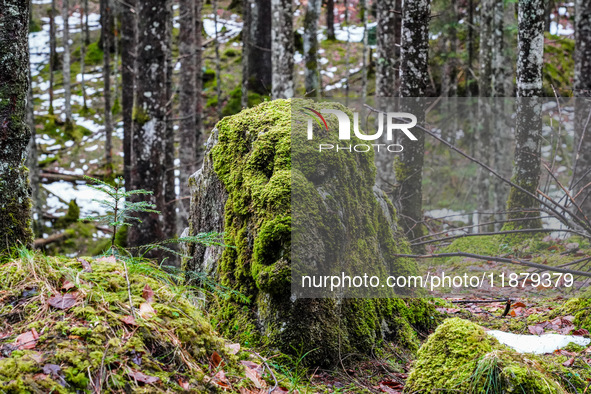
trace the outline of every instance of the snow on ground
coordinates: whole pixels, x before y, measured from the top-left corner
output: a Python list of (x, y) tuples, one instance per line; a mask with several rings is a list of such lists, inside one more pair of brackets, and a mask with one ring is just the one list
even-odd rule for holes
[(58, 211), (63, 208), (63, 204), (60, 200), (60, 198), (65, 201), (75, 200), (81, 210), (81, 217), (99, 214), (106, 214), (105, 209), (94, 199), (99, 199), (103, 196), (98, 195), (97, 191), (83, 183), (75, 184), (61, 181), (43, 185), (50, 193), (47, 199), (47, 206), (49, 213), (59, 215)]
[(521, 335), (495, 330), (490, 330), (486, 334), (493, 336), (501, 343), (513, 349), (519, 353), (545, 354), (552, 353), (556, 350), (564, 348), (571, 342), (581, 346), (587, 347), (591, 343), (591, 339), (578, 336), (554, 334), (536, 335)]

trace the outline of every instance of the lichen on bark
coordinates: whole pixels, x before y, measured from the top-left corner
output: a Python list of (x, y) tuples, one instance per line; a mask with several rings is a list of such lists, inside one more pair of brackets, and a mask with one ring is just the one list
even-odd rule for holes
[(25, 165), (25, 157), (30, 136), (30, 132), (26, 123), (26, 107), (28, 88), (28, 66), (29, 62), (28, 43), (29, 1), (6, 0), (0, 13), (0, 253), (9, 247), (21, 244), (28, 246), (32, 243), (31, 216), (31, 204), (28, 180), (28, 171)]

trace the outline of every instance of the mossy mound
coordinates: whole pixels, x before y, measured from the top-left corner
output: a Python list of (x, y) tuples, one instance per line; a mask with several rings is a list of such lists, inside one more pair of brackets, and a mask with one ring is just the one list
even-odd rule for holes
[[(128, 288), (123, 261), (112, 256), (104, 258), (79, 260), (44, 256), (21, 249), (18, 256), (3, 259), (0, 269), (0, 350), (0, 391), (4, 393), (127, 392), (216, 392), (216, 372), (210, 363), (215, 351), (223, 357), (226, 371), (238, 370), (236, 356), (227, 353), (224, 342), (216, 336), (210, 324), (202, 315), (188, 288), (177, 286), (169, 275), (147, 262), (127, 261), (130, 288)], [(130, 305), (130, 296), (133, 304), (133, 311)]]
[(463, 319), (455, 318), (447, 320), (430, 336), (425, 344), (421, 347), (408, 379), (404, 392), (413, 393), (456, 392), (471, 393), (567, 393), (561, 384), (562, 376), (570, 375), (569, 385), (580, 384), (585, 387), (584, 378), (573, 379), (573, 374), (561, 365), (562, 359), (557, 363), (548, 360), (543, 357), (526, 354), (519, 354), (502, 345), (495, 339), (487, 334), (481, 326)]
[[(436, 322), (434, 309), (426, 300), (380, 299), (310, 299), (294, 297), (291, 291), (292, 270), (292, 186), (312, 197), (309, 207), (298, 220), (307, 224), (310, 235), (322, 232), (335, 244), (347, 241), (340, 229), (349, 230), (348, 236), (359, 241), (346, 243), (359, 263), (368, 258), (367, 267), (384, 271), (386, 265), (400, 275), (417, 272), (413, 262), (394, 258), (395, 253), (408, 251), (407, 241), (396, 230), (396, 215), (392, 204), (379, 199), (378, 192), (374, 191), (375, 169), (372, 155), (348, 155), (342, 152), (322, 158), (309, 152), (299, 156), (302, 166), (293, 171), (292, 113), (295, 103), (289, 100), (275, 100), (244, 111), (219, 122), (208, 143), (203, 168), (192, 177), (191, 235), (212, 231), (225, 232), (227, 242), (232, 248), (196, 247), (191, 251), (192, 259), (185, 264), (186, 271), (196, 271), (210, 275), (225, 286), (246, 296), (251, 302), (245, 302), (243, 297), (233, 296), (229, 299), (215, 298), (209, 303), (212, 315), (224, 333), (248, 345), (259, 344), (288, 353), (308, 353), (304, 362), (317, 365), (329, 365), (337, 362), (339, 353), (369, 353), (383, 340), (397, 342), (403, 347), (416, 350), (418, 346), (417, 330), (428, 331)], [(351, 113), (342, 105), (331, 103), (316, 104), (308, 101), (299, 105), (339, 109)], [(328, 194), (339, 187), (351, 189), (350, 195), (342, 193), (333, 198)], [(335, 141), (339, 135), (318, 133), (322, 141)], [(331, 252), (311, 248), (309, 252), (319, 258)], [(335, 183), (333, 173), (347, 173), (341, 182)], [(330, 210), (345, 213), (340, 218)], [(331, 127), (336, 125), (336, 118), (331, 120)]]

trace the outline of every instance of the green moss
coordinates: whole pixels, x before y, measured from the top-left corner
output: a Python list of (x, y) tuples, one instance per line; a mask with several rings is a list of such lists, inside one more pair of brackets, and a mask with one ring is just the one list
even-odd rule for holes
[(85, 63), (88, 65), (98, 65), (102, 64), (103, 60), (103, 52), (99, 46), (98, 42), (94, 42), (87, 46), (86, 50)]
[(148, 114), (144, 109), (137, 106), (134, 106), (133, 110), (133, 114), (132, 114), (134, 122), (139, 125), (142, 126), (149, 122), (150, 118)]
[(420, 393), (445, 392), (484, 393), (566, 393), (544, 360), (535, 356), (518, 354), (499, 344), (497, 340), (487, 335), (483, 328), (472, 322), (456, 318), (445, 321), (419, 350), (417, 359), (414, 363), (404, 391)]
[[(204, 371), (209, 368), (207, 360), (215, 350), (224, 357), (226, 371), (237, 375), (241, 373), (235, 358), (225, 352), (222, 340), (215, 335), (213, 329), (194, 302), (190, 290), (175, 284), (175, 279), (148, 262), (139, 260), (128, 261), (130, 290), (136, 317), (131, 324), (121, 320), (132, 318), (128, 290), (121, 261), (85, 258), (91, 265), (94, 272), (84, 272), (81, 262), (65, 258), (50, 258), (22, 250), (15, 257), (3, 259), (0, 269), (2, 298), (0, 302), (0, 331), (12, 333), (2, 339), (3, 357), (0, 361), (0, 392), (63, 392), (92, 391), (98, 377), (102, 377), (100, 392), (120, 392), (124, 387), (127, 392), (187, 392), (178, 385), (179, 378), (189, 383), (193, 392), (207, 392)], [(77, 304), (66, 311), (47, 306), (49, 297), (65, 293), (63, 286), (68, 281), (73, 285)], [(34, 330), (40, 335), (30, 350), (18, 350), (14, 344), (15, 336)], [(160, 382), (141, 388), (129, 374), (129, 370), (137, 370), (147, 375), (159, 377)], [(140, 305), (147, 302), (142, 295), (146, 285), (155, 292), (151, 305), (155, 311), (155, 315), (141, 317)], [(46, 373), (42, 368), (48, 364), (59, 365), (57, 373)]]
[[(325, 243), (332, 248), (338, 248), (344, 237), (333, 229), (343, 227), (337, 215), (330, 213), (330, 204), (343, 204), (352, 212), (359, 212), (346, 220), (349, 236), (360, 241), (350, 250), (352, 263), (383, 267), (378, 255), (393, 263), (391, 273), (399, 275), (416, 273), (416, 267), (412, 261), (397, 259), (394, 255), (400, 251), (408, 251), (408, 244), (387, 220), (373, 193), (375, 170), (372, 155), (346, 155), (330, 153), (324, 158), (303, 150), (304, 139), (294, 140), (291, 132), (293, 101), (275, 100), (244, 111), (235, 116), (225, 118), (217, 124), (218, 142), (209, 153), (215, 172), (229, 195), (224, 211), (227, 242), (234, 247), (225, 249), (217, 267), (217, 274), (222, 284), (247, 296), (252, 302), (247, 303), (237, 297), (213, 300), (211, 309), (221, 331), (249, 344), (255, 342), (292, 354), (296, 348), (311, 352), (307, 357), (308, 363), (329, 364), (335, 361), (339, 350), (346, 352), (367, 352), (383, 339), (395, 341), (407, 349), (418, 349), (418, 339), (415, 328), (428, 330), (436, 321), (434, 309), (427, 301), (394, 299), (374, 300), (348, 299), (339, 304), (333, 299), (291, 301), (291, 285), (292, 197), (296, 197), (306, 208), (300, 222), (327, 232)], [(334, 182), (335, 191), (325, 201), (315, 188), (319, 165), (346, 174), (342, 182)], [(293, 170), (294, 151), (300, 152), (298, 170)], [(324, 103), (329, 108), (344, 108), (338, 104)], [(391, 203), (387, 206), (395, 218), (395, 209)]]

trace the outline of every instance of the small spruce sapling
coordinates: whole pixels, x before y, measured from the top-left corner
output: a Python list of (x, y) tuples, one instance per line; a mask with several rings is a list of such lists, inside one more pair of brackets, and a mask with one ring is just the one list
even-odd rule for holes
[(91, 182), (88, 186), (104, 194), (107, 198), (101, 200), (97, 199), (92, 199), (106, 209), (106, 213), (102, 215), (86, 217), (80, 220), (97, 222), (108, 226), (112, 228), (113, 234), (111, 240), (111, 249), (114, 250), (116, 233), (121, 226), (133, 226), (134, 221), (141, 223), (141, 220), (133, 215), (133, 213), (144, 212), (160, 214), (160, 212), (156, 210), (156, 206), (146, 201), (131, 202), (129, 197), (136, 195), (152, 195), (153, 192), (141, 189), (137, 190), (127, 191), (123, 186), (123, 179), (120, 177), (115, 179), (113, 185), (91, 177), (85, 176), (84, 178)]

